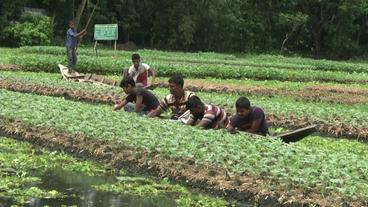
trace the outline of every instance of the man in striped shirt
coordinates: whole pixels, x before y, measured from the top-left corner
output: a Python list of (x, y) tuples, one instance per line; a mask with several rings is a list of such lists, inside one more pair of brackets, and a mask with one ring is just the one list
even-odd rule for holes
[[(190, 97), (194, 96), (194, 93), (190, 91), (187, 91), (183, 89), (184, 85), (184, 81), (181, 75), (174, 75), (167, 81), (169, 82), (170, 94), (165, 97), (161, 102), (159, 106), (152, 112), (147, 115), (150, 117), (154, 117), (158, 116), (164, 111), (165, 111), (170, 108), (172, 112), (171, 119), (176, 120), (184, 116), (183, 114), (187, 111), (186, 106), (187, 101)], [(189, 112), (185, 114), (189, 114)]]
[(186, 109), (190, 110), (191, 115), (190, 118), (186, 124), (194, 126), (201, 128), (210, 129), (214, 129), (225, 128), (228, 124), (228, 118), (225, 111), (219, 107), (214, 105), (204, 104), (197, 96), (193, 96), (187, 100)]

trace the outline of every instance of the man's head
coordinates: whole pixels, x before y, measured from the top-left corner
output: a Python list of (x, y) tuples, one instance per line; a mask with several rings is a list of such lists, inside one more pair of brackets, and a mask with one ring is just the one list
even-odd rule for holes
[(74, 28), (75, 26), (75, 21), (74, 20), (70, 20), (69, 22), (69, 26), (70, 28)]
[(138, 67), (140, 63), (140, 55), (136, 53), (132, 55), (132, 62), (135, 68), (139, 68)]
[(246, 97), (240, 97), (236, 102), (235, 107), (236, 105), (236, 112), (239, 117), (242, 118), (246, 117), (250, 112), (251, 111), (250, 102)]
[(173, 75), (168, 81), (169, 83), (170, 93), (174, 95), (176, 97), (180, 96), (182, 94), (184, 83), (184, 81), (181, 75)]
[(123, 88), (124, 92), (127, 94), (132, 94), (135, 87), (135, 82), (133, 78), (131, 77), (127, 77), (123, 79), (120, 83), (120, 87)]
[(189, 98), (186, 104), (186, 109), (189, 110), (190, 110), (191, 114), (193, 114), (195, 118), (198, 118), (203, 117), (204, 111), (205, 109), (204, 104), (200, 99), (200, 98), (196, 96), (193, 96)]

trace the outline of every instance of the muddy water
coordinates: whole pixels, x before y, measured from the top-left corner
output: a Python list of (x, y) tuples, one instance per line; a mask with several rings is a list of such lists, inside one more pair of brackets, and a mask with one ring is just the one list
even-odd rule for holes
[(92, 187), (92, 185), (98, 185), (117, 182), (113, 177), (93, 177), (87, 176), (77, 173), (67, 172), (60, 170), (47, 171), (42, 177), (41, 175), (42, 184), (36, 186), (42, 189), (55, 190), (64, 194), (65, 198), (51, 199), (46, 198), (38, 199), (30, 199), (25, 206), (34, 207), (42, 207), (46, 206), (55, 207), (67, 206), (90, 207), (116, 207), (135, 206), (139, 207), (160, 206), (176, 206), (175, 200), (171, 199), (170, 196), (149, 196), (143, 197), (126, 194), (120, 195), (111, 193), (95, 191)]
[[(48, 207), (109, 207), (132, 206), (144, 207), (147, 206), (160, 206), (164, 207), (168, 206), (191, 207), (209, 207), (240, 206), (249, 207), (253, 205), (243, 203), (227, 202), (220, 198), (216, 198), (189, 192), (187, 189), (178, 185), (171, 184), (165, 179), (156, 182), (156, 179), (150, 178), (139, 177), (132, 175), (127, 176), (123, 171), (110, 171), (111, 167), (104, 168), (84, 162), (80, 162), (71, 157), (61, 153), (42, 151), (38, 149), (34, 150), (31, 145), (20, 142), (4, 137), (0, 137), (0, 207), (7, 206)], [(94, 189), (104, 189), (104, 192), (100, 191)], [(64, 166), (59, 168), (55, 169), (55, 166)], [(87, 176), (89, 175), (99, 175), (97, 176)], [(27, 182), (27, 178), (31, 178)], [(118, 193), (110, 193), (114, 191)]]

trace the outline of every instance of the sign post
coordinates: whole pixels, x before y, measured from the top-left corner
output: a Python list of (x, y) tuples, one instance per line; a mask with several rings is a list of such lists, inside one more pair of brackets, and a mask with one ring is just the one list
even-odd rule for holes
[(116, 51), (116, 46), (118, 38), (118, 25), (116, 24), (95, 24), (94, 35), (95, 42), (94, 49), (96, 57), (97, 55), (97, 51), (96, 46), (97, 48), (97, 42), (100, 40), (114, 40), (114, 55)]

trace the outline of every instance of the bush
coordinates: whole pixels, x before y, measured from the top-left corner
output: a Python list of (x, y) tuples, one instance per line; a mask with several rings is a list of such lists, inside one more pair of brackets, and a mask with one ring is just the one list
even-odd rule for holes
[(27, 15), (21, 18), (20, 22), (10, 26), (6, 27), (3, 31), (3, 36), (4, 34), (3, 40), (10, 46), (16, 46), (37, 45), (49, 45), (51, 42), (52, 31), (52, 27), (50, 22), (50, 18), (46, 16), (34, 15), (35, 16)]

